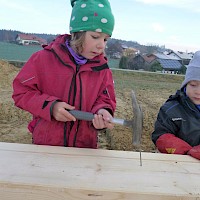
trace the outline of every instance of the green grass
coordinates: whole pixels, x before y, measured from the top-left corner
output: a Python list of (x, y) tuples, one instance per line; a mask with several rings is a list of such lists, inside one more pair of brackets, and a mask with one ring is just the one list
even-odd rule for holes
[[(119, 59), (114, 59), (108, 58), (108, 62), (109, 66), (113, 71), (114, 78), (116, 87), (120, 89), (126, 88), (129, 89), (143, 89), (141, 88), (148, 89), (155, 89), (155, 88), (159, 90), (167, 89), (173, 91), (180, 87), (180, 84), (183, 80), (183, 76), (177, 75), (162, 74), (137, 71), (129, 70), (118, 70), (119, 68)], [(2, 59), (10, 61), (17, 61), (26, 62), (33, 53), (37, 51), (42, 49), (42, 47), (40, 46), (25, 46), (14, 44), (4, 42), (0, 42), (0, 59)]]
[(38, 45), (39, 46), (25, 46), (9, 43), (4, 42), (0, 42), (0, 59), (11, 61), (27, 61), (32, 54), (37, 51), (42, 49), (42, 47)]
[(119, 68), (119, 60), (121, 59), (114, 59), (108, 58), (108, 64), (110, 68)]
[[(40, 46), (26, 46), (9, 43), (4, 42), (0, 42), (0, 58), (1, 60), (16, 61), (26, 62), (34, 52), (41, 50), (43, 48)], [(118, 68), (119, 64), (119, 59), (114, 59), (108, 58), (108, 63), (110, 68)]]
[(169, 74), (153, 73), (130, 70), (129, 71), (112, 69), (116, 88), (122, 90), (125, 88), (129, 90), (142, 90), (140, 89), (147, 90), (162, 90), (171, 91), (173, 92), (180, 88), (180, 86), (184, 78), (184, 76), (178, 75)]
[[(138, 89), (163, 90), (174, 91), (180, 87), (181, 82), (182, 82), (184, 77), (179, 75), (162, 74), (137, 71), (129, 70), (117, 70), (119, 67), (119, 59), (114, 59), (108, 58), (108, 63), (110, 68), (113, 70), (113, 74), (116, 88), (123, 89), (125, 88), (129, 90), (132, 89), (136, 90)], [(42, 47), (40, 46), (25, 46), (8, 43), (2, 42), (0, 42), (0, 59), (2, 59), (10, 61), (21, 61), (26, 62), (33, 53), (37, 51), (42, 49)]]

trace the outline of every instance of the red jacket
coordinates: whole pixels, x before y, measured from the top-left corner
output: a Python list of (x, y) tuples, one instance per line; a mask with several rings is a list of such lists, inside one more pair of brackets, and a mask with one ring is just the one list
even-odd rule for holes
[(52, 145), (59, 146), (69, 146), (91, 148), (97, 148), (97, 130), (93, 127), (92, 122), (85, 121), (67, 122), (66, 123), (57, 121), (51, 115), (52, 104), (57, 100), (63, 101), (76, 107), (74, 109), (95, 113), (101, 108), (107, 108), (113, 116), (116, 107), (116, 103), (112, 73), (107, 64), (107, 59), (102, 55), (98, 56), (81, 66), (77, 66), (68, 50), (65, 46), (65, 42), (69, 35), (61, 35), (56, 38), (56, 40), (42, 50), (33, 54), (13, 81), (13, 98), (15, 102), (15, 105), (29, 112), (33, 115), (33, 119), (29, 125), (29, 130), (31, 130), (34, 144)]

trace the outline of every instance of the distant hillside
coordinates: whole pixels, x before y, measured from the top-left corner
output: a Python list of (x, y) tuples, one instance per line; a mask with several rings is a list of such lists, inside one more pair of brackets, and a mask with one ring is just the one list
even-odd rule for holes
[[(14, 42), (17, 35), (18, 34), (23, 33), (25, 32), (22, 32), (14, 30), (7, 30), (1, 29), (0, 32), (0, 42), (10, 42), (10, 43)], [(52, 41), (57, 35), (49, 34), (45, 34), (31, 33), (27, 33), (30, 35), (34, 35), (36, 36), (44, 39), (48, 42)]]
[[(142, 54), (145, 53), (152, 53), (156, 51), (164, 51), (162, 50), (166, 48), (163, 45), (162, 47), (154, 45), (150, 45), (148, 46), (142, 45), (135, 41), (129, 41), (118, 39), (112, 38), (108, 40), (108, 46), (114, 46), (111, 44), (116, 44), (114, 49), (117, 53), (119, 50), (120, 49), (116, 48), (122, 45), (129, 47), (132, 47), (138, 49)], [(22, 32), (14, 30), (9, 30), (1, 29), (0, 32), (0, 42), (7, 42), (11, 43), (15, 41), (15, 37), (20, 33), (24, 33), (24, 32)], [(48, 43), (52, 41), (57, 35), (51, 34), (47, 34), (29, 33), (25, 33), (26, 34), (34, 35), (41, 38), (45, 39), (47, 42)]]

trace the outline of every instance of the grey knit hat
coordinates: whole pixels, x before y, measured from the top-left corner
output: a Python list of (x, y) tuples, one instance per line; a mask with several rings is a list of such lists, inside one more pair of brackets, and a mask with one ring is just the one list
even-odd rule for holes
[(200, 51), (196, 51), (194, 55), (187, 68), (184, 81), (182, 82), (181, 87), (182, 88), (190, 81), (195, 80), (200, 81)]

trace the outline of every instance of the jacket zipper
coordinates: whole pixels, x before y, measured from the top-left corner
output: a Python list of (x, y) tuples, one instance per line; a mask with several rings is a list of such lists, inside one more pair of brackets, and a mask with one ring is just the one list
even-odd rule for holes
[[(75, 147), (76, 143), (76, 140), (78, 131), (80, 124), (80, 120), (78, 120), (77, 125), (76, 131), (74, 137), (73, 143), (73, 147)], [(73, 104), (75, 101), (76, 92), (77, 90), (76, 82), (75, 80), (74, 91), (74, 95)], [(76, 65), (76, 73), (75, 77), (77, 77), (78, 71), (79, 73), (80, 65)], [(80, 108), (79, 106), (80, 111), (82, 106), (81, 105), (81, 100), (80, 102)], [(82, 87), (80, 87), (80, 93), (82, 92)], [(82, 94), (80, 94), (80, 100), (82, 99), (81, 98)], [(79, 74), (79, 78), (80, 80), (80, 76)], [(76, 78), (75, 79), (76, 81)]]
[[(78, 72), (80, 68), (80, 67), (81, 66), (76, 64), (76, 72), (74, 77), (73, 75), (72, 83), (74, 82), (74, 90), (73, 105), (75, 101), (76, 91), (76, 77)], [(69, 137), (70, 133), (69, 134), (67, 138), (67, 122), (65, 122), (64, 125), (64, 146), (67, 147), (68, 145)], [(78, 128), (80, 124), (80, 121), (78, 121), (78, 123), (74, 139), (73, 146), (75, 146), (77, 133), (78, 132)], [(56, 55), (61, 62), (62, 63), (66, 66), (72, 67), (70, 65), (66, 65), (53, 49), (51, 51)], [(68, 102), (70, 102), (71, 92), (72, 88), (72, 84), (71, 84), (69, 94)], [(70, 124), (70, 128), (69, 132), (70, 132), (73, 126), (74, 124), (74, 122), (71, 122)]]

